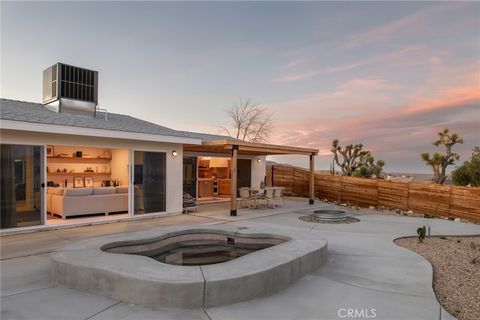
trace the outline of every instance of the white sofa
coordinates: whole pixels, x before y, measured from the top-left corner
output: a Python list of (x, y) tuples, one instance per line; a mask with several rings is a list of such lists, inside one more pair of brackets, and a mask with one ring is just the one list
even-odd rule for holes
[(52, 214), (57, 215), (65, 219), (69, 216), (74, 216), (90, 214), (103, 213), (107, 215), (114, 212), (128, 212), (128, 187), (94, 187), (92, 188), (48, 188), (47, 193), (47, 211)]

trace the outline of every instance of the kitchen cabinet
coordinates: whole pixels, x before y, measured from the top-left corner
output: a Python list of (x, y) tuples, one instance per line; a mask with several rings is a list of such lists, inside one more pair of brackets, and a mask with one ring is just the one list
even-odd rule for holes
[(198, 179), (198, 196), (199, 198), (206, 197), (213, 197), (214, 192), (214, 183), (213, 179)]
[(219, 179), (218, 182), (218, 191), (219, 195), (230, 195), (230, 191), (231, 181), (230, 179)]

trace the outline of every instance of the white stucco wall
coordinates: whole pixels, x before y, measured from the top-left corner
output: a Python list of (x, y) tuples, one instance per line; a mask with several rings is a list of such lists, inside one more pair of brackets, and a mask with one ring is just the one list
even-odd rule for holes
[[(1, 135), (1, 143), (31, 145), (69, 145), (83, 147), (111, 148), (158, 152), (165, 152), (167, 161), (167, 174), (166, 183), (167, 187), (166, 202), (166, 212), (171, 213), (182, 212), (183, 190), (183, 146), (179, 144), (141, 141), (133, 140), (96, 137), (89, 137), (73, 135), (63, 135), (52, 133), (43, 133), (1, 129), (0, 133)], [(173, 149), (179, 153), (175, 158), (172, 154)]]
[[(266, 157), (264, 156), (258, 156), (254, 157), (248, 157), (252, 160), (251, 167), (251, 186), (254, 187), (260, 187), (261, 182), (264, 181), (266, 173)], [(260, 161), (259, 163), (257, 160), (258, 158)]]

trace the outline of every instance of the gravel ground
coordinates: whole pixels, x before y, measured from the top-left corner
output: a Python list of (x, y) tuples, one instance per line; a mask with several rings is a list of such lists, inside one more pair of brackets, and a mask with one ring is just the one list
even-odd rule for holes
[(346, 220), (342, 221), (327, 221), (321, 220), (318, 216), (312, 215), (307, 215), (309, 216), (303, 216), (298, 218), (303, 221), (315, 223), (332, 224), (346, 224), (359, 222), (359, 219), (354, 218), (349, 216), (347, 216)]
[(480, 319), (480, 236), (457, 237), (451, 236), (445, 237), (434, 237), (426, 238), (423, 244), (419, 243), (416, 237), (403, 238), (395, 240), (396, 244), (411, 250), (423, 256), (432, 264), (434, 273), (433, 282), (433, 288), (439, 301), (446, 310), (460, 320), (476, 320)]

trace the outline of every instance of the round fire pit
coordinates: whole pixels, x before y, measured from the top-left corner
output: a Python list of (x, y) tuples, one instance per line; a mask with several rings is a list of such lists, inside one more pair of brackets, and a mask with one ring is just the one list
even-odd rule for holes
[(306, 222), (316, 223), (329, 224), (347, 224), (359, 222), (360, 220), (351, 216), (347, 216), (344, 211), (328, 209), (323, 209), (321, 210), (317, 210), (312, 212), (308, 215), (303, 215), (298, 218), (299, 219)]
[(336, 210), (317, 210), (313, 212), (313, 215), (319, 219), (319, 220), (333, 222), (338, 222), (347, 220), (347, 216), (344, 211)]

